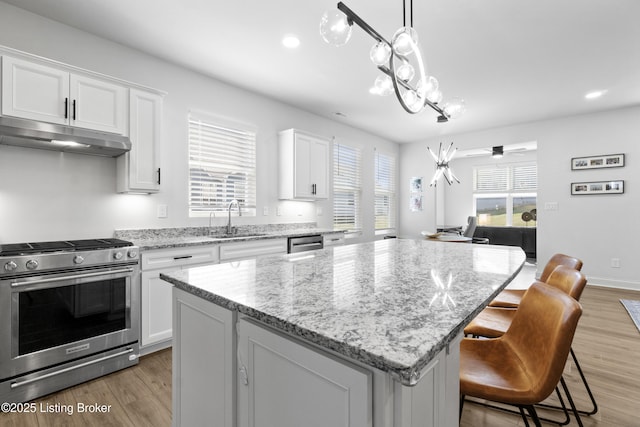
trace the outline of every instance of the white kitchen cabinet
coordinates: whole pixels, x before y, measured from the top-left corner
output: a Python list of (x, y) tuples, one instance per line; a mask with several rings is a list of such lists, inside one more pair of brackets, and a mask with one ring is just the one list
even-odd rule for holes
[(63, 67), (56, 67), (7, 56), (2, 57), (2, 115), (10, 116), (107, 132), (123, 135), (128, 135), (127, 108), (128, 87), (87, 75), (71, 72)]
[(320, 353), (309, 347), (241, 318), (238, 322), (238, 427), (245, 427), (324, 427), (328, 426), (339, 427), (359, 427), (372, 426), (372, 375), (367, 370), (325, 354)]
[(130, 127), (129, 134), (132, 145), (131, 151), (117, 157), (117, 189), (118, 193), (137, 192), (151, 193), (159, 191), (161, 179), (160, 170), (160, 144), (162, 128), (162, 96), (157, 94), (136, 89), (130, 89), (129, 104), (129, 119)]
[(218, 262), (218, 245), (208, 245), (195, 247), (175, 249), (166, 249), (146, 251), (141, 254), (141, 306), (140, 311), (141, 315), (140, 324), (141, 329), (140, 346), (141, 355), (167, 347), (171, 344), (172, 332), (172, 285), (160, 279), (160, 274), (190, 266), (214, 263)]
[(212, 426), (219, 427), (236, 427), (235, 403), (236, 399), (236, 340), (234, 330), (236, 313), (178, 289), (173, 289), (173, 308), (174, 314), (173, 326), (176, 331), (172, 353), (172, 403), (172, 427)]
[(329, 178), (331, 169), (330, 156), (332, 144), (331, 139), (294, 129), (289, 129), (279, 133), (279, 157), (280, 161), (279, 176), (279, 198), (293, 200), (312, 200), (325, 199), (329, 197)]
[(263, 239), (259, 240), (229, 243), (222, 244), (220, 247), (220, 261), (225, 261), (250, 258), (262, 255), (277, 254), (287, 254), (287, 239), (282, 238), (280, 239)]

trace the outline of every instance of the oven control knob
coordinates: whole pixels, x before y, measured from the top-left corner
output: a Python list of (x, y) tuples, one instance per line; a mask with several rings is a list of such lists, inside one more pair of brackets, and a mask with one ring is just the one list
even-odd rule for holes
[(73, 262), (76, 264), (82, 264), (84, 261), (84, 257), (83, 257), (80, 255), (76, 255), (75, 257), (74, 255)]
[(17, 264), (14, 261), (8, 261), (4, 266), (5, 271), (12, 271), (18, 268)]
[(130, 250), (128, 253), (128, 257), (131, 258), (136, 258), (138, 254), (136, 250)]
[(26, 268), (30, 270), (33, 270), (37, 268), (38, 266), (38, 261), (33, 259), (26, 261)]
[(122, 252), (118, 251), (113, 254), (113, 258), (116, 260), (120, 260), (124, 257), (123, 256)]

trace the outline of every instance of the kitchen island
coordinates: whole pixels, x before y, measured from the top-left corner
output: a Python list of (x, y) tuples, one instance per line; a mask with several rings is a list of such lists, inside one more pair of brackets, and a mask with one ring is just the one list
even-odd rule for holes
[(391, 239), (297, 254), (271, 256), (188, 269), (160, 275), (174, 286), (174, 425), (267, 426), (437, 426), (458, 425), (458, 345), (464, 326), (517, 275), (526, 257), (520, 248), (396, 239)]

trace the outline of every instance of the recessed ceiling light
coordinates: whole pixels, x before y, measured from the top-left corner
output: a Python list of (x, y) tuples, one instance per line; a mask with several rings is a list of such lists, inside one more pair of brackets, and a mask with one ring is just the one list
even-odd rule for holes
[(594, 91), (590, 92), (585, 95), (585, 99), (592, 100), (592, 99), (596, 99), (604, 95), (607, 91), (605, 90), (597, 90), (599, 91)]
[(296, 48), (300, 45), (300, 41), (298, 37), (292, 34), (288, 34), (287, 36), (286, 34), (282, 40), (282, 44), (286, 47), (290, 49), (292, 49)]

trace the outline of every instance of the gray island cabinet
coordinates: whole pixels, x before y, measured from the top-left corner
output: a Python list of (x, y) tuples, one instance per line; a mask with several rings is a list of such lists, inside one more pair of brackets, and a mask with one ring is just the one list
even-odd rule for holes
[(173, 293), (173, 426), (274, 427), (324, 427), (351, 426), (396, 427), (457, 426), (459, 398), (459, 344), (464, 326), (517, 275), (525, 261), (524, 251), (515, 247), (436, 242), (423, 240), (393, 239), (335, 247), (306, 253), (268, 256), (163, 273), (161, 278), (175, 285)]

